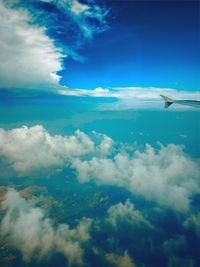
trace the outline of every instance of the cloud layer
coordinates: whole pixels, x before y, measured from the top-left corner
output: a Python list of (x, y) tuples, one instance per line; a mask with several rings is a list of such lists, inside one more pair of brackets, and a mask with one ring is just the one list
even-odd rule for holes
[(60, 224), (55, 227), (54, 228), (52, 220), (46, 217), (42, 209), (34, 207), (30, 202), (20, 197), (17, 191), (13, 190), (9, 190), (2, 204), (2, 207), (5, 212), (5, 215), (1, 223), (1, 236), (7, 240), (11, 246), (19, 250), (22, 254), (24, 261), (28, 262), (34, 259), (38, 261), (42, 259), (47, 259), (54, 253), (60, 253), (65, 256), (69, 264), (82, 264), (82, 259), (84, 251), (81, 245), (89, 240), (90, 236), (88, 231), (91, 223), (90, 219), (83, 218), (76, 227), (77, 228), (70, 229), (69, 225), (65, 224)]
[[(111, 103), (105, 103), (98, 106), (99, 109), (108, 110), (117, 110), (132, 109), (136, 109), (140, 108), (147, 109), (151, 108), (156, 109), (164, 107), (164, 102), (162, 98), (161, 100), (160, 94), (168, 96), (173, 99), (187, 99), (200, 100), (200, 91), (182, 91), (170, 88), (145, 87), (121, 87), (111, 88), (107, 89), (107, 88), (103, 89), (101, 86), (93, 90), (81, 89), (73, 89), (59, 90), (59, 93), (63, 95), (84, 96), (97, 97), (116, 98), (117, 102)], [(187, 107), (183, 107), (178, 105), (178, 106), (174, 105), (173, 108), (189, 108)]]
[[(160, 144), (158, 150), (147, 144), (144, 151), (136, 150), (130, 153), (124, 147), (114, 150), (114, 141), (105, 135), (93, 132), (90, 137), (82, 132), (77, 130), (73, 136), (50, 135), (46, 129), (39, 125), (37, 125), (29, 128), (25, 126), (7, 131), (0, 129), (0, 156), (16, 170), (20, 174), (30, 173), (33, 171), (44, 169), (55, 166), (68, 166), (76, 170), (77, 176), (80, 182), (83, 183), (93, 180), (99, 185), (111, 185), (124, 188), (136, 196), (142, 196), (148, 201), (152, 201), (162, 206), (171, 208), (180, 212), (186, 212), (189, 210), (192, 197), (196, 194), (200, 192), (200, 185), (199, 181), (200, 169), (197, 163), (189, 157), (183, 151), (183, 147), (171, 144), (166, 147)], [(87, 158), (83, 157), (87, 154)]]

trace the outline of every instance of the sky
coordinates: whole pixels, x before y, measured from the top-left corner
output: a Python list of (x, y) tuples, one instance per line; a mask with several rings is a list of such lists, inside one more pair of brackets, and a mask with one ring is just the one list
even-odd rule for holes
[(28, 93), (28, 89), (47, 92), (65, 95), (84, 96), (94, 97), (92, 101), (96, 102), (98, 97), (103, 97), (112, 103), (113, 99), (119, 104), (113, 105), (105, 105), (106, 109), (116, 109), (145, 108), (148, 99), (147, 107), (159, 108), (160, 94), (166, 94), (179, 99), (185, 98), (198, 100), (200, 83), (199, 78), (199, 1), (81, 1), (75, 0), (65, 1), (41, 0), (35, 1), (5, 1), (1, 0), (1, 48), (0, 86), (8, 92), (19, 93), (24, 90)]
[(199, 266), (200, 244), (200, 112), (198, 108), (173, 104), (168, 109), (164, 109), (164, 102), (160, 95), (164, 95), (177, 100), (200, 100), (199, 50), (200, 18), (198, 1), (187, 1), (51, 0), (0, 0), (0, 220), (0, 265), (15, 267), (65, 266), (70, 267), (132, 267), (157, 266), (170, 267)]

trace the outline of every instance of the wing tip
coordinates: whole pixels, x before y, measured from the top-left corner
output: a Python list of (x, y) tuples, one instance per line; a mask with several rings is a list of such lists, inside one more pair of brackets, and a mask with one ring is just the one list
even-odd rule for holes
[(159, 95), (164, 99), (165, 103), (165, 106), (163, 107), (167, 108), (174, 103), (174, 100), (163, 95)]

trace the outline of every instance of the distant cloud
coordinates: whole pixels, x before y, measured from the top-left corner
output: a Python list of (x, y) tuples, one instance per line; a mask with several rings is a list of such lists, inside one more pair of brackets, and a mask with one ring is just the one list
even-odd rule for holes
[(200, 169), (197, 163), (184, 154), (181, 147), (171, 144), (165, 147), (161, 145), (160, 150), (156, 150), (149, 145), (146, 145), (146, 149), (143, 153), (137, 150), (133, 153), (133, 156), (129, 156), (129, 154), (124, 152), (117, 153), (114, 158), (102, 157), (101, 158), (93, 157), (89, 160), (82, 160), (78, 158), (72, 159), (72, 167), (76, 169), (78, 178), (81, 182), (87, 182), (94, 179), (98, 185), (113, 185), (125, 188), (134, 195), (143, 196), (146, 200), (155, 202), (162, 206), (167, 207), (180, 212), (188, 212), (190, 205), (190, 200), (193, 195), (200, 192), (200, 186), (199, 181)]
[(60, 90), (58, 90), (58, 93), (62, 95), (75, 96), (81, 96), (100, 97), (115, 97), (107, 88), (103, 89), (102, 87), (98, 87), (93, 90), (81, 89), (73, 89), (67, 88)]
[(106, 89), (101, 88), (103, 87), (99, 87), (93, 90), (96, 92), (109, 92), (109, 89), (104, 88)]
[(187, 135), (183, 134), (178, 135), (183, 138), (187, 138)]
[[(73, 89), (67, 88), (63, 90), (59, 90), (58, 92), (63, 95), (83, 96), (98, 97), (102, 97), (115, 98), (119, 101), (112, 103), (105, 103), (98, 106), (99, 109), (108, 110), (120, 110), (136, 108), (136, 109), (141, 108), (156, 108), (156, 109), (164, 107), (164, 102), (162, 98), (161, 100), (160, 94), (163, 94), (175, 99), (187, 99), (200, 100), (200, 91), (182, 91), (170, 88), (145, 87), (120, 87), (105, 89), (99, 87), (93, 90), (81, 89)], [(181, 108), (178, 104), (178, 107), (175, 104), (174, 108)], [(184, 105), (182, 108), (185, 108)]]
[(124, 255), (119, 255), (114, 253), (106, 254), (105, 256), (107, 260), (108, 261), (118, 267), (136, 267), (136, 265), (132, 260), (130, 256), (129, 257), (127, 250), (126, 252), (125, 250)]
[(48, 260), (53, 253), (60, 253), (65, 256), (69, 264), (82, 264), (84, 251), (81, 245), (90, 239), (89, 228), (91, 224), (91, 220), (89, 219), (83, 218), (76, 227), (72, 229), (66, 224), (58, 224), (57, 226), (53, 226), (53, 222), (50, 218), (46, 217), (44, 212), (41, 208), (37, 208), (32, 205), (32, 203), (20, 197), (19, 193), (14, 190), (9, 190), (2, 204), (2, 207), (5, 213), (0, 225), (1, 233), (1, 237), (5, 238), (8, 243), (13, 247), (19, 250), (22, 254), (24, 261), (28, 262), (34, 259), (37, 261), (44, 259)]

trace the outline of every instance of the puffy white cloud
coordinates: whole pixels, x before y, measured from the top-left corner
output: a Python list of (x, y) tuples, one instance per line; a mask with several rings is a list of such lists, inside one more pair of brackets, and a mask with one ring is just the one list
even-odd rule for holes
[(63, 136), (59, 135), (51, 136), (46, 129), (44, 129), (41, 125), (37, 125), (29, 128), (25, 126), (7, 131), (0, 129), (0, 155), (7, 159), (11, 163), (15, 170), (22, 172), (43, 167), (48, 167), (52, 165), (63, 165), (69, 159), (74, 156), (78, 156), (89, 153), (94, 151), (94, 143), (87, 135), (77, 129), (74, 136)]
[(133, 261), (129, 255), (127, 251), (126, 252), (125, 250), (124, 255), (120, 255), (113, 253), (106, 254), (105, 256), (107, 260), (108, 261), (113, 264), (119, 267), (136, 267), (136, 265)]
[(197, 163), (191, 159), (182, 151), (182, 147), (171, 144), (165, 147), (161, 145), (158, 151), (149, 145), (146, 145), (146, 150), (142, 152), (138, 150), (135, 151), (132, 156), (124, 152), (116, 154), (114, 158), (100, 157), (93, 157), (89, 160), (83, 160), (76, 158), (72, 160), (72, 166), (77, 170), (78, 179), (82, 182), (86, 182), (94, 178), (97, 184), (103, 184), (114, 185), (125, 188), (135, 195), (143, 196), (147, 200), (157, 202), (160, 206), (169, 207), (180, 212), (188, 212), (190, 205), (190, 200), (192, 196), (200, 191), (199, 179), (200, 169)]
[(74, 264), (82, 264), (83, 260), (82, 258), (84, 251), (81, 245), (89, 240), (90, 236), (88, 231), (92, 221), (89, 219), (83, 218), (76, 227), (72, 229), (66, 224), (60, 224), (55, 227), (50, 218), (46, 217), (42, 209), (34, 207), (30, 202), (20, 197), (20, 195), (14, 190), (9, 190), (2, 204), (2, 207), (5, 212), (5, 215), (2, 220), (1, 225), (1, 236), (7, 240), (11, 246), (19, 250), (22, 254), (23, 260), (27, 262), (34, 258), (38, 261), (41, 259), (46, 259), (54, 253), (57, 252), (62, 253), (68, 261), (69, 265)]
[(99, 87), (93, 90), (96, 92), (109, 92), (109, 89), (105, 88), (104, 90), (102, 87)]
[(4, 6), (3, 1), (1, 0), (0, 3), (0, 34), (1, 38), (0, 43), (0, 87), (8, 88), (12, 87), (16, 88), (51, 89), (60, 88), (58, 82), (60, 78), (56, 73), (62, 69), (62, 59), (63, 57), (62, 50), (58, 48), (54, 45), (54, 40), (47, 36), (45, 27), (38, 26), (34, 24), (31, 14), (24, 8), (15, 9)]
[(51, 167), (49, 166), (64, 165), (70, 163), (73, 157), (78, 157), (87, 154), (98, 155), (102, 157), (111, 153), (113, 149), (114, 141), (109, 137), (107, 135), (98, 133), (93, 130), (92, 139), (87, 135), (79, 130), (75, 131), (75, 135), (69, 136), (65, 136), (57, 135), (51, 136), (47, 130), (42, 125), (37, 125), (30, 127), (24, 126), (20, 128), (16, 128), (7, 131), (0, 127), (0, 156), (7, 160), (17, 172), (24, 174), (33, 170)]
[(146, 218), (142, 215), (141, 211), (135, 209), (134, 205), (129, 201), (131, 200), (127, 200), (125, 204), (122, 204), (121, 202), (115, 205), (110, 207), (107, 212), (108, 214), (106, 221), (108, 221), (114, 228), (118, 229), (118, 224), (121, 223), (125, 223), (130, 224), (137, 227), (144, 227), (153, 228), (153, 227)]

